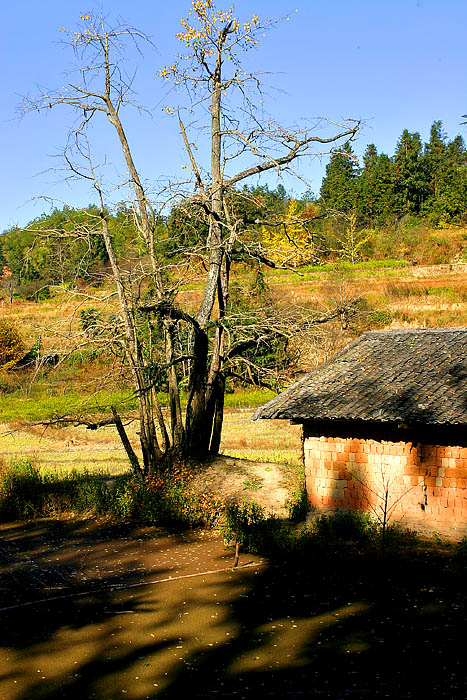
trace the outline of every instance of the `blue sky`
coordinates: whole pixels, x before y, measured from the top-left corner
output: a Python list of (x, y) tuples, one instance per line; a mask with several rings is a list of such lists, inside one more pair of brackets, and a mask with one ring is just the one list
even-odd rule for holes
[[(280, 24), (266, 36), (262, 45), (248, 55), (249, 67), (266, 73), (264, 82), (278, 89), (268, 89), (265, 101), (269, 114), (287, 126), (306, 118), (324, 116), (337, 121), (349, 117), (364, 120), (366, 124), (354, 149), (361, 157), (368, 143), (374, 142), (380, 151), (392, 154), (403, 128), (420, 132), (423, 140), (428, 139), (430, 124), (440, 118), (449, 137), (467, 134), (467, 128), (459, 125), (467, 108), (466, 70), (467, 66), (467, 2), (463, 0), (320, 0), (297, 0), (290, 5), (278, 0), (235, 1), (236, 15), (245, 20), (254, 12), (264, 18), (278, 18), (290, 12), (290, 21)], [(13, 2), (3, 0), (0, 57), (4, 70), (0, 103), (1, 138), (0, 231), (17, 224), (22, 225), (50, 208), (47, 202), (34, 199), (42, 194), (79, 207), (92, 200), (88, 189), (63, 182), (60, 173), (52, 172), (73, 120), (65, 109), (46, 114), (33, 113), (19, 120), (17, 108), (22, 95), (36, 95), (38, 87), (53, 88), (65, 84), (65, 73), (74, 59), (61, 43), (60, 27), (73, 28), (81, 13), (100, 8), (100, 4), (83, 0), (48, 0), (47, 4), (29, 0)], [(190, 0), (132, 0), (111, 0), (103, 5), (110, 18), (120, 18), (148, 33), (156, 48), (138, 59), (138, 100), (154, 113), (151, 119), (129, 111), (124, 120), (138, 166), (147, 182), (156, 182), (161, 176), (180, 177), (185, 160), (176, 121), (163, 113), (164, 104), (175, 106), (178, 98), (156, 76), (157, 69), (172, 61), (180, 47), (175, 39), (181, 17), (188, 15)], [(107, 124), (102, 122), (93, 131), (109, 161), (120, 167), (119, 153), (107, 135)], [(326, 161), (318, 158), (302, 166), (302, 174), (310, 179), (313, 192), (318, 192)], [(303, 188), (299, 183), (294, 187), (298, 195)]]

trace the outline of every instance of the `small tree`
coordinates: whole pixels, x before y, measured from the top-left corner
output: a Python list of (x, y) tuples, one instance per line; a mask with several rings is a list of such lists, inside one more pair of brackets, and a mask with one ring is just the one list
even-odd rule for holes
[(345, 226), (343, 233), (337, 234), (337, 243), (336, 247), (329, 247), (329, 251), (337, 254), (341, 259), (349, 262), (353, 265), (359, 260), (363, 249), (372, 239), (374, 235), (374, 230), (370, 229), (357, 228), (357, 211), (354, 211), (347, 215), (343, 212), (333, 211), (328, 211), (327, 216), (337, 221), (342, 220)]
[(7, 265), (5, 265), (0, 273), (0, 288), (6, 290), (8, 295), (9, 303), (12, 304), (13, 302), (14, 291), (18, 283), (15, 276)]

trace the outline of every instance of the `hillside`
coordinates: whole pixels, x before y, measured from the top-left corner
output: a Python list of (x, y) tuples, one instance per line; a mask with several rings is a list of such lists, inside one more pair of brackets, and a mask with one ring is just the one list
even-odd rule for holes
[[(358, 299), (357, 312), (349, 321), (346, 329), (339, 321), (321, 326), (316, 334), (313, 347), (298, 347), (302, 355), (291, 371), (298, 373), (314, 366), (365, 330), (381, 328), (442, 327), (467, 325), (467, 263), (457, 263), (427, 266), (422, 265), (371, 269), (362, 265), (355, 265), (353, 270), (346, 269), (307, 271), (303, 273), (283, 270), (270, 271), (265, 278), (273, 299), (282, 306), (298, 305), (324, 312), (336, 303)], [(104, 303), (107, 310), (114, 308), (114, 300), (109, 297), (109, 287), (81, 289), (74, 295), (57, 290), (48, 298), (38, 302), (15, 298), (11, 304), (5, 297), (0, 300), (1, 318), (9, 319), (19, 327), (28, 349), (40, 340), (42, 353), (58, 353), (63, 358), (67, 352), (74, 351), (69, 359), (48, 375), (49, 386), (66, 383), (69, 389), (91, 384), (103, 374), (108, 374), (111, 362), (107, 357), (103, 363), (93, 355), (83, 336), (77, 341), (74, 335), (80, 328), (80, 313), (84, 309)], [(179, 293), (180, 303), (190, 309), (199, 301), (201, 290), (194, 283)], [(31, 373), (11, 372), (9, 382), (4, 377), (3, 382), (15, 386), (32, 379)], [(236, 280), (236, 285), (245, 291), (250, 287), (252, 274), (245, 271)]]

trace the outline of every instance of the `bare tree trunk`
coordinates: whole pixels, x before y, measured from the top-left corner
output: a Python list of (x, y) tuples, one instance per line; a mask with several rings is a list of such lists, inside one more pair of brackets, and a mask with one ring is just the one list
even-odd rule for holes
[(152, 412), (151, 397), (144, 386), (143, 390), (138, 399), (138, 405), (140, 420), (140, 440), (142, 449), (144, 465), (144, 475), (150, 475), (157, 471), (162, 459), (163, 455), (158, 444), (158, 442)]
[(209, 451), (211, 455), (218, 455), (220, 447), (224, 412), (225, 388), (225, 379), (223, 373), (219, 372), (217, 376), (217, 382), (215, 394), (215, 407), (212, 428), (212, 433)]
[(153, 386), (152, 393), (153, 403), (156, 415), (161, 433), (161, 449), (164, 454), (167, 452), (170, 446), (170, 442), (164, 418), (158, 397), (155, 389)]
[(210, 227), (210, 265), (202, 299), (197, 317), (201, 327), (205, 326), (211, 315), (214, 304), (222, 264), (223, 256), (221, 223), (223, 216), (223, 187), (221, 169), (221, 126), (220, 122), (222, 89), (221, 88), (221, 69), (222, 63), (221, 59), (222, 53), (219, 49), (216, 71), (214, 78), (211, 106), (211, 141), (212, 145), (211, 156), (211, 204)]
[(138, 458), (132, 447), (120, 417), (117, 412), (114, 406), (111, 406), (112, 413), (114, 418), (116, 428), (126, 452), (135, 476), (142, 476), (143, 474)]
[(179, 454), (182, 455), (185, 451), (185, 431), (183, 425), (183, 417), (181, 408), (180, 393), (174, 360), (175, 355), (173, 337), (174, 330), (173, 325), (168, 323), (164, 328), (165, 338), (166, 356), (168, 367), (169, 406), (170, 410), (172, 441), (172, 449), (175, 455)]
[[(204, 332), (205, 327), (211, 317), (220, 280), (224, 251), (223, 252), (221, 223), (223, 216), (223, 189), (221, 169), (221, 127), (220, 122), (222, 89), (221, 91), (221, 81), (222, 51), (219, 51), (211, 101), (211, 133), (212, 145), (211, 158), (210, 231), (209, 235), (210, 255), (210, 264), (202, 298), (196, 318), (203, 332), (195, 332), (193, 346), (195, 359), (193, 359), (190, 380), (190, 396), (188, 401), (186, 422), (188, 434), (187, 441), (188, 455), (203, 459), (208, 454), (212, 430), (213, 411), (207, 393), (207, 381), (212, 384), (218, 372), (222, 329), (217, 329), (214, 350), (215, 359), (211, 363), (210, 377), (208, 381), (208, 336)], [(207, 410), (208, 404), (211, 410)]]
[(132, 372), (134, 386), (138, 396), (138, 405), (140, 421), (140, 440), (142, 448), (145, 474), (152, 473), (156, 468), (158, 459), (162, 458), (162, 453), (158, 445), (154, 423), (151, 403), (141, 370), (142, 360), (138, 346), (136, 330), (134, 323), (134, 316), (131, 312), (129, 303), (108, 229), (106, 216), (101, 199), (102, 212), (101, 217), (101, 231), (111, 267), (120, 303), (120, 307), (125, 330), (125, 349)]
[(202, 458), (207, 455), (210, 435), (210, 426), (206, 420), (206, 379), (208, 355), (208, 336), (202, 329), (194, 331), (193, 352), (194, 357), (190, 377), (189, 393), (186, 411), (187, 453), (196, 458)]

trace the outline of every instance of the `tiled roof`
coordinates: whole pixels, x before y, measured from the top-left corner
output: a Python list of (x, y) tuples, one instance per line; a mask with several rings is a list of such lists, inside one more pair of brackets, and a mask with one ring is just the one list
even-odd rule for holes
[(467, 424), (467, 328), (446, 328), (442, 329), (418, 329), (375, 331), (365, 333), (325, 363), (257, 410), (252, 418), (280, 418), (302, 422), (316, 420), (358, 420), (391, 423), (458, 424)]

